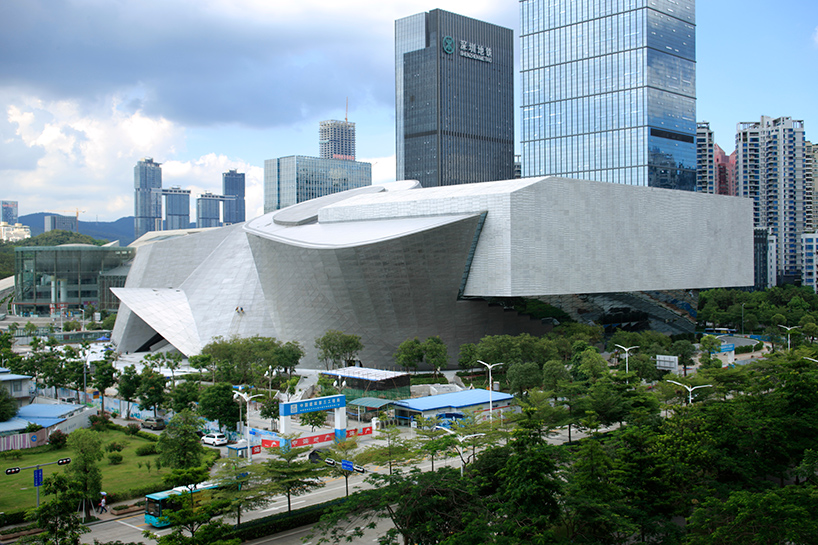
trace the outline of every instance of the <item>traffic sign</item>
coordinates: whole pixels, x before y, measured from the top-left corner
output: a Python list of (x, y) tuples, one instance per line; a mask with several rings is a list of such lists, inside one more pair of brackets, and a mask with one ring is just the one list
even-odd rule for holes
[(34, 470), (34, 486), (37, 487), (42, 486), (43, 482), (43, 470), (39, 468)]
[(354, 465), (351, 461), (343, 460), (342, 461), (342, 469), (348, 471), (354, 471)]

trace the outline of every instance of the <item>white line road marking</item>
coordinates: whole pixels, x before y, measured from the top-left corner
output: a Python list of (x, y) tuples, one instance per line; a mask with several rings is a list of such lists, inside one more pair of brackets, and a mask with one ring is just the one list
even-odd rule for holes
[(138, 527), (122, 521), (123, 520), (118, 520), (117, 522), (124, 525), (134, 529), (141, 532), (142, 530), (142, 529)]

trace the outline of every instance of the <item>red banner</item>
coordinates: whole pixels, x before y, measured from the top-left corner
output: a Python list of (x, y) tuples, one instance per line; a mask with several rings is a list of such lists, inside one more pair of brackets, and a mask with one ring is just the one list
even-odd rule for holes
[(251, 453), (254, 454), (261, 454), (261, 450), (262, 446), (260, 445), (256, 445), (251, 447)]
[[(297, 447), (313, 445), (323, 443), (331, 442), (335, 440), (335, 432), (331, 433), (326, 433), (308, 437), (304, 437), (298, 438), (292, 441), (292, 446)], [(360, 430), (356, 429), (350, 429), (346, 430), (346, 437), (363, 436), (372, 434), (372, 426), (367, 426)], [(269, 448), (279, 447), (279, 441), (271, 439), (262, 439), (260, 447)], [(259, 447), (253, 447), (254, 450)], [(254, 454), (258, 452), (253, 450)]]

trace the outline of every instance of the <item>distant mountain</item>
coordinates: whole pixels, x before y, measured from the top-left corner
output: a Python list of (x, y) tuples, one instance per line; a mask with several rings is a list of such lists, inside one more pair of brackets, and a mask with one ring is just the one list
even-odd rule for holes
[[(95, 222), (79, 221), (79, 232), (97, 239), (104, 239), (110, 241), (119, 240), (121, 246), (126, 246), (134, 241), (134, 217), (130, 216), (121, 218), (113, 222)], [(51, 214), (42, 212), (19, 216), (18, 222), (22, 224), (30, 227), (32, 236), (36, 236), (44, 232), (44, 217)]]

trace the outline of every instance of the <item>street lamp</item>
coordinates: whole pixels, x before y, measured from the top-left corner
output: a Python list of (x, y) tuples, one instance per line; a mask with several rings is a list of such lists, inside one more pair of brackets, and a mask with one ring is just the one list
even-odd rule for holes
[(744, 329), (744, 311), (745, 303), (743, 303), (741, 304), (742, 310), (742, 334), (743, 336), (745, 332)]
[(639, 346), (624, 347), (624, 346), (617, 344), (615, 344), (615, 346), (625, 351), (626, 357), (626, 374), (630, 373), (629, 372), (629, 350), (639, 348)]
[[(438, 424), (435, 428), (446, 432), (456, 437), (461, 445), (465, 440), (486, 435), (483, 433), (479, 433), (461, 436), (452, 430), (439, 425)], [(460, 447), (458, 447), (458, 453), (461, 460), (461, 477), (463, 477), (465, 461)]]
[[(249, 423), (249, 404), (251, 400), (262, 395), (263, 394), (258, 394), (250, 396), (242, 392), (237, 391), (233, 393), (233, 399), (239, 398), (239, 397), (245, 401), (247, 405), (248, 421), (248, 425)], [(247, 447), (247, 458), (249, 462), (252, 462), (252, 449), (250, 443), (249, 430), (250, 426), (245, 426), (245, 431)], [(243, 421), (240, 414), (240, 421), (242, 421), (243, 426)]]
[(502, 363), (489, 364), (480, 360), (476, 360), (481, 364), (485, 366), (488, 370), (489, 376), (489, 409), (490, 423), (493, 423), (493, 413), (492, 394), (493, 390), (492, 371), (493, 368), (499, 365), (502, 365)]
[(778, 326), (786, 330), (787, 330), (788, 340), (788, 351), (790, 351), (790, 334), (791, 330), (796, 328), (800, 328), (802, 326), (791, 326), (791, 327), (780, 325)]
[(814, 359), (809, 357), (803, 356), (803, 359), (805, 359), (815, 363), (818, 363), (818, 359)]
[(668, 379), (666, 381), (683, 387), (687, 389), (689, 393), (689, 404), (692, 404), (692, 391), (699, 388), (710, 387), (714, 386), (709, 384), (705, 385), (700, 385), (692, 387), (682, 383)]

